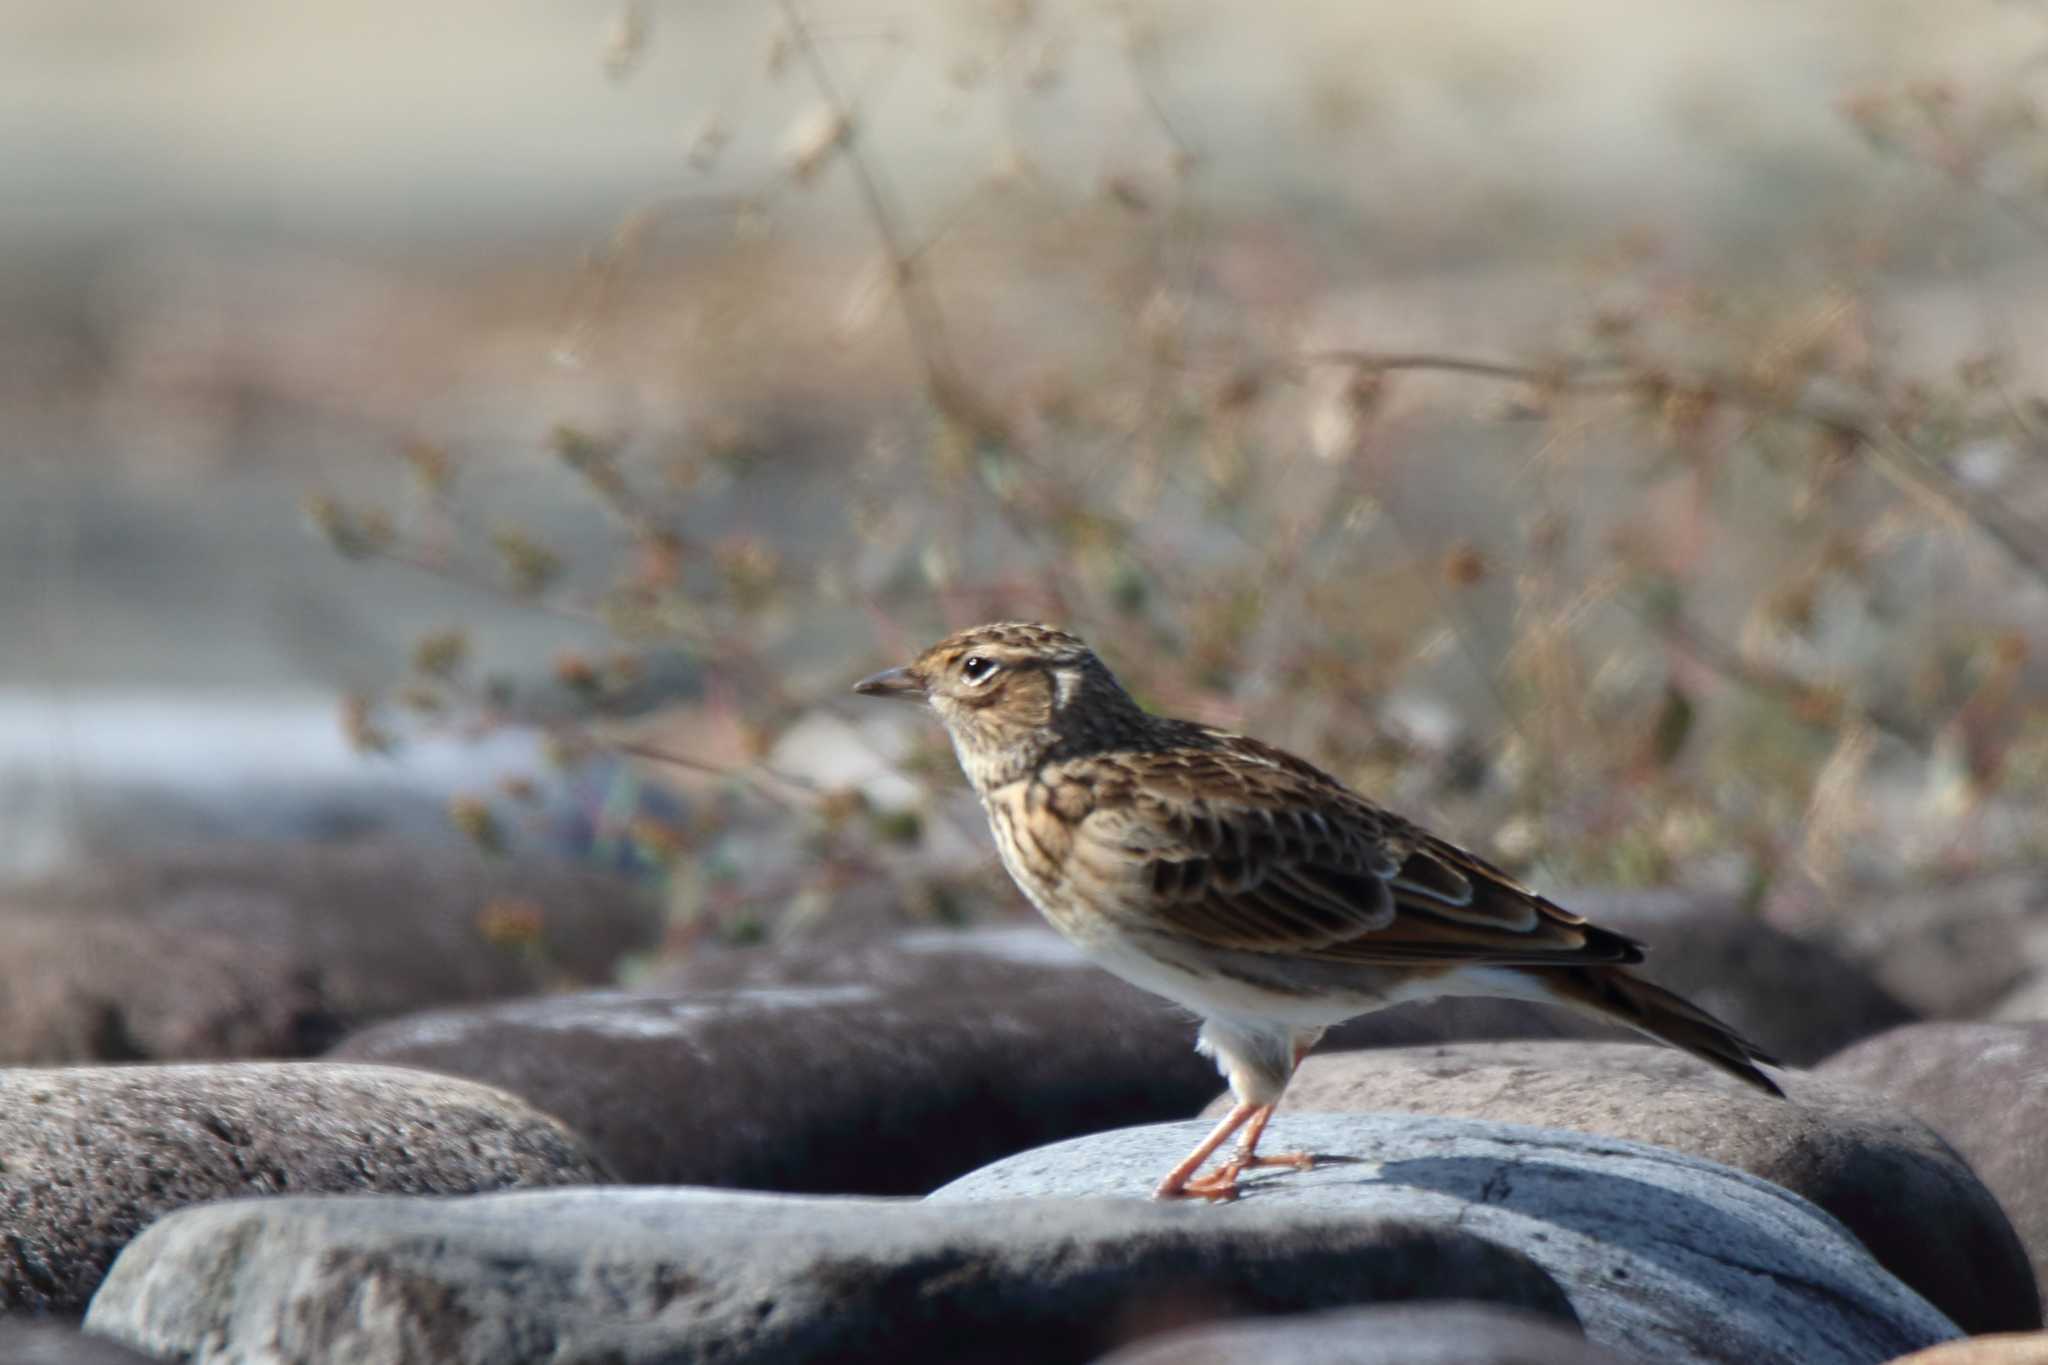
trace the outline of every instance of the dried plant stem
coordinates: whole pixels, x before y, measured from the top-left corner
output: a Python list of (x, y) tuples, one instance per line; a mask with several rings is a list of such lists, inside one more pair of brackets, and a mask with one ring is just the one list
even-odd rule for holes
[(672, 521), (654, 513), (652, 500), (630, 482), (612, 445), (566, 427), (558, 428), (551, 439), (558, 458), (576, 475), (579, 482), (609, 517), (642, 544), (664, 546), (677, 553), (687, 552), (691, 547)]
[(872, 227), (888, 260), (911, 345), (932, 387), (958, 381), (946, 341), (943, 316), (925, 284), (918, 259), (922, 249), (913, 246), (901, 223), (901, 216), (877, 169), (859, 150), (855, 107), (840, 90), (797, 0), (777, 0), (790, 34), (792, 48), (804, 65), (835, 126), (842, 130), (844, 155)]
[[(786, 772), (760, 761), (743, 765), (725, 765), (648, 743), (611, 737), (592, 736), (593, 743), (606, 749), (718, 778), (743, 781), (764, 797), (787, 808), (803, 810), (817, 805), (827, 794), (818, 784), (800, 775)], [(794, 789), (801, 796), (779, 789), (775, 784)]]
[(436, 554), (399, 545), (388, 545), (369, 550), (363, 558), (379, 560), (431, 576), (453, 584), (516, 602), (521, 605), (579, 624), (603, 627), (605, 623), (600, 613), (592, 608), (555, 597), (524, 592), (481, 573), (459, 566)]
[(1837, 691), (1751, 659), (1684, 620), (1668, 620), (1652, 625), (1672, 646), (1715, 675), (1750, 690), (1783, 699), (1795, 712), (1809, 714), (1820, 724), (1836, 724), (1846, 719), (1861, 721), (1924, 754), (1931, 742), (1923, 727), (1884, 708), (1862, 707)]
[(1972, 526), (2038, 583), (2048, 587), (2048, 530), (2032, 526), (1967, 488), (1869, 406), (1816, 393), (1808, 383), (1797, 392), (1737, 376), (1708, 372), (1679, 376), (1634, 367), (1592, 370), (1524, 365), (1434, 353), (1383, 353), (1339, 349), (1311, 353), (1301, 358), (1307, 364), (1339, 364), (1370, 372), (1435, 371), (1530, 385), (1558, 391), (1620, 393), (1656, 385), (1669, 389), (1677, 384), (1763, 414), (1782, 414), (1843, 437), (1869, 452), (1879, 472), (1897, 487)]

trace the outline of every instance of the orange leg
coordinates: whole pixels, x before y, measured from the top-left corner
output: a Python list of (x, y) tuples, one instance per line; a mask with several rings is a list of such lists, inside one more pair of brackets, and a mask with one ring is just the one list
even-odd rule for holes
[[(1256, 1147), (1277, 1106), (1273, 1103), (1256, 1106), (1241, 1101), (1191, 1154), (1170, 1172), (1155, 1189), (1154, 1198), (1201, 1197), (1224, 1202), (1236, 1198), (1238, 1178), (1244, 1170), (1266, 1166), (1288, 1166), (1301, 1171), (1313, 1168), (1314, 1154), (1299, 1152), (1262, 1156), (1256, 1154)], [(1212, 1174), (1196, 1179), (1193, 1174), (1241, 1126), (1245, 1128), (1237, 1153)], [(1312, 1042), (1305, 1039), (1296, 1044), (1293, 1060), (1296, 1067)]]
[(1248, 1168), (1275, 1166), (1285, 1166), (1300, 1170), (1308, 1170), (1314, 1166), (1315, 1158), (1311, 1152), (1295, 1152), (1261, 1156), (1255, 1154), (1255, 1149), (1267, 1123), (1273, 1115), (1276, 1106), (1267, 1106), (1262, 1112), (1256, 1115), (1241, 1140), (1239, 1153), (1235, 1161)]
[(1154, 1191), (1154, 1197), (1164, 1199), (1202, 1192), (1189, 1189), (1190, 1178), (1226, 1140), (1259, 1111), (1260, 1107), (1240, 1102), (1198, 1146), (1161, 1181)]

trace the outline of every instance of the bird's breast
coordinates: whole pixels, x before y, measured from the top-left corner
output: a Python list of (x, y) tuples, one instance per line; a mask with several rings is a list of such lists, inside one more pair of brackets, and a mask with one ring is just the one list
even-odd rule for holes
[(985, 803), (992, 834), (1005, 868), (1025, 896), (1056, 929), (1085, 949), (1100, 933), (1099, 915), (1091, 906), (1089, 888), (1076, 884), (1076, 874), (1085, 870), (1077, 866), (1077, 827), (1050, 808), (1052, 795), (1042, 783), (1018, 782), (988, 794)]

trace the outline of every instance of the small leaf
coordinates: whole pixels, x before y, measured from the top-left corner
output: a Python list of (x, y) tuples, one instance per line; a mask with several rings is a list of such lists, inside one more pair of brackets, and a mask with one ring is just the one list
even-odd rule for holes
[(525, 595), (538, 595), (560, 577), (564, 566), (559, 557), (520, 530), (505, 527), (493, 533), (491, 541), (510, 580), (513, 590)]
[(358, 511), (328, 495), (311, 495), (303, 503), (303, 511), (311, 528), (337, 552), (350, 559), (369, 558), (389, 548), (394, 536), (388, 517), (374, 509)]
[(361, 694), (350, 694), (342, 699), (340, 715), (341, 726), (345, 739), (356, 752), (366, 754), (391, 754), (397, 749), (396, 737), (377, 722), (374, 700)]
[(469, 644), (467, 633), (457, 627), (424, 633), (415, 643), (412, 655), (412, 666), (414, 670), (430, 678), (449, 679), (459, 674), (468, 662)]
[(484, 798), (472, 796), (459, 796), (450, 801), (449, 816), (460, 832), (482, 851), (495, 854), (504, 852), (506, 844), (503, 826)]

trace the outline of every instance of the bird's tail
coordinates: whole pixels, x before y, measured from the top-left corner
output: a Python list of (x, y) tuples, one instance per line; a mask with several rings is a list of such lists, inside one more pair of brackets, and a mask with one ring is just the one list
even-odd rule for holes
[(1756, 1064), (1779, 1065), (1775, 1060), (1721, 1021), (1677, 995), (1615, 966), (1589, 966), (1533, 972), (1560, 1004), (1633, 1029), (1689, 1053), (1767, 1094), (1782, 1097), (1783, 1091)]

